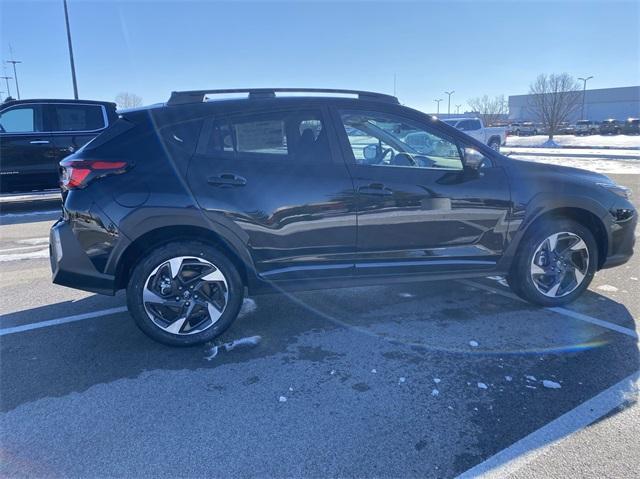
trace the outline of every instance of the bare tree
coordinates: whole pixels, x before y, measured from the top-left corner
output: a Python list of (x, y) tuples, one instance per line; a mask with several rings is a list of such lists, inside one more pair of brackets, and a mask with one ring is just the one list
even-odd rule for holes
[(552, 141), (555, 134), (558, 130), (559, 125), (563, 122), (567, 121), (578, 109), (581, 103), (581, 91), (580, 86), (576, 80), (570, 75), (566, 73), (559, 74), (540, 74), (530, 87), (530, 108), (548, 131), (549, 141)]
[(134, 93), (126, 92), (121, 92), (115, 97), (115, 101), (119, 108), (123, 109), (128, 108), (132, 108), (137, 107), (142, 105), (142, 98)]
[(507, 113), (508, 107), (503, 94), (492, 98), (485, 94), (484, 96), (471, 99), (468, 103), (472, 110), (477, 112), (480, 114), (485, 125), (492, 125), (499, 121), (503, 115)]

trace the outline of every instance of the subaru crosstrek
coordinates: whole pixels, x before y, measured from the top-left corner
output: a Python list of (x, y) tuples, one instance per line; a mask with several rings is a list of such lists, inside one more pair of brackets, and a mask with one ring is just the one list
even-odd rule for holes
[[(344, 90), (295, 90), (306, 94), (286, 96), (294, 89), (258, 89), (174, 92), (167, 103), (126, 112), (105, 132), (60, 163), (64, 213), (51, 230), (51, 264), (54, 283), (108, 295), (126, 287), (128, 308), (138, 326), (152, 338), (174, 346), (207, 342), (223, 332), (237, 316), (245, 294), (267, 292), (505, 275), (512, 289), (523, 298), (538, 305), (555, 306), (572, 301), (585, 291), (597, 270), (622, 264), (632, 256), (637, 213), (629, 200), (629, 191), (602, 175), (588, 171), (515, 160), (504, 156), (436, 118), (399, 104), (396, 98), (382, 94)], [(417, 134), (426, 139), (418, 145), (406, 141)], [(240, 98), (213, 99), (220, 94), (243, 94)]]

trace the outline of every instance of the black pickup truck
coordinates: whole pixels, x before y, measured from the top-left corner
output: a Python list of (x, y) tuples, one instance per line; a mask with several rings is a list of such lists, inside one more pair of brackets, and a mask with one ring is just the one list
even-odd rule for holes
[(0, 106), (0, 188), (1, 193), (24, 192), (58, 187), (58, 178), (59, 162), (98, 135), (117, 119), (115, 103), (87, 100), (45, 99), (8, 100)]

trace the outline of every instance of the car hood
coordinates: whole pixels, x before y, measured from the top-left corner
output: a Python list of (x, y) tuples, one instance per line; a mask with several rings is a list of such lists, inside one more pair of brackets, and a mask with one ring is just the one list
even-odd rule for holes
[(614, 183), (611, 179), (605, 175), (584, 169), (570, 167), (543, 163), (519, 160), (507, 157), (509, 164), (509, 168), (521, 174), (533, 177), (551, 177), (559, 180), (589, 183)]

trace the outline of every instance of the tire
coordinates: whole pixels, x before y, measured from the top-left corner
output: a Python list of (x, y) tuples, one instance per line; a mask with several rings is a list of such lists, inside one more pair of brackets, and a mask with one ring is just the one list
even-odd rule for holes
[(236, 267), (222, 252), (206, 244), (194, 241), (168, 243), (153, 250), (136, 265), (131, 275), (127, 289), (127, 303), (128, 309), (138, 327), (152, 339), (170, 346), (190, 346), (210, 341), (224, 332), (236, 318), (243, 302), (244, 286)]
[[(551, 307), (570, 303), (580, 296), (588, 287), (596, 272), (598, 261), (598, 247), (593, 235), (584, 225), (568, 219), (553, 219), (533, 225), (522, 241), (508, 277), (508, 282), (514, 293), (527, 301), (540, 306)], [(553, 245), (552, 237), (555, 237), (556, 247), (552, 250), (548, 247)], [(558, 255), (562, 251), (566, 251), (566, 255)]]
[(488, 146), (495, 151), (500, 152), (500, 141), (495, 139), (493, 139), (489, 142)]

